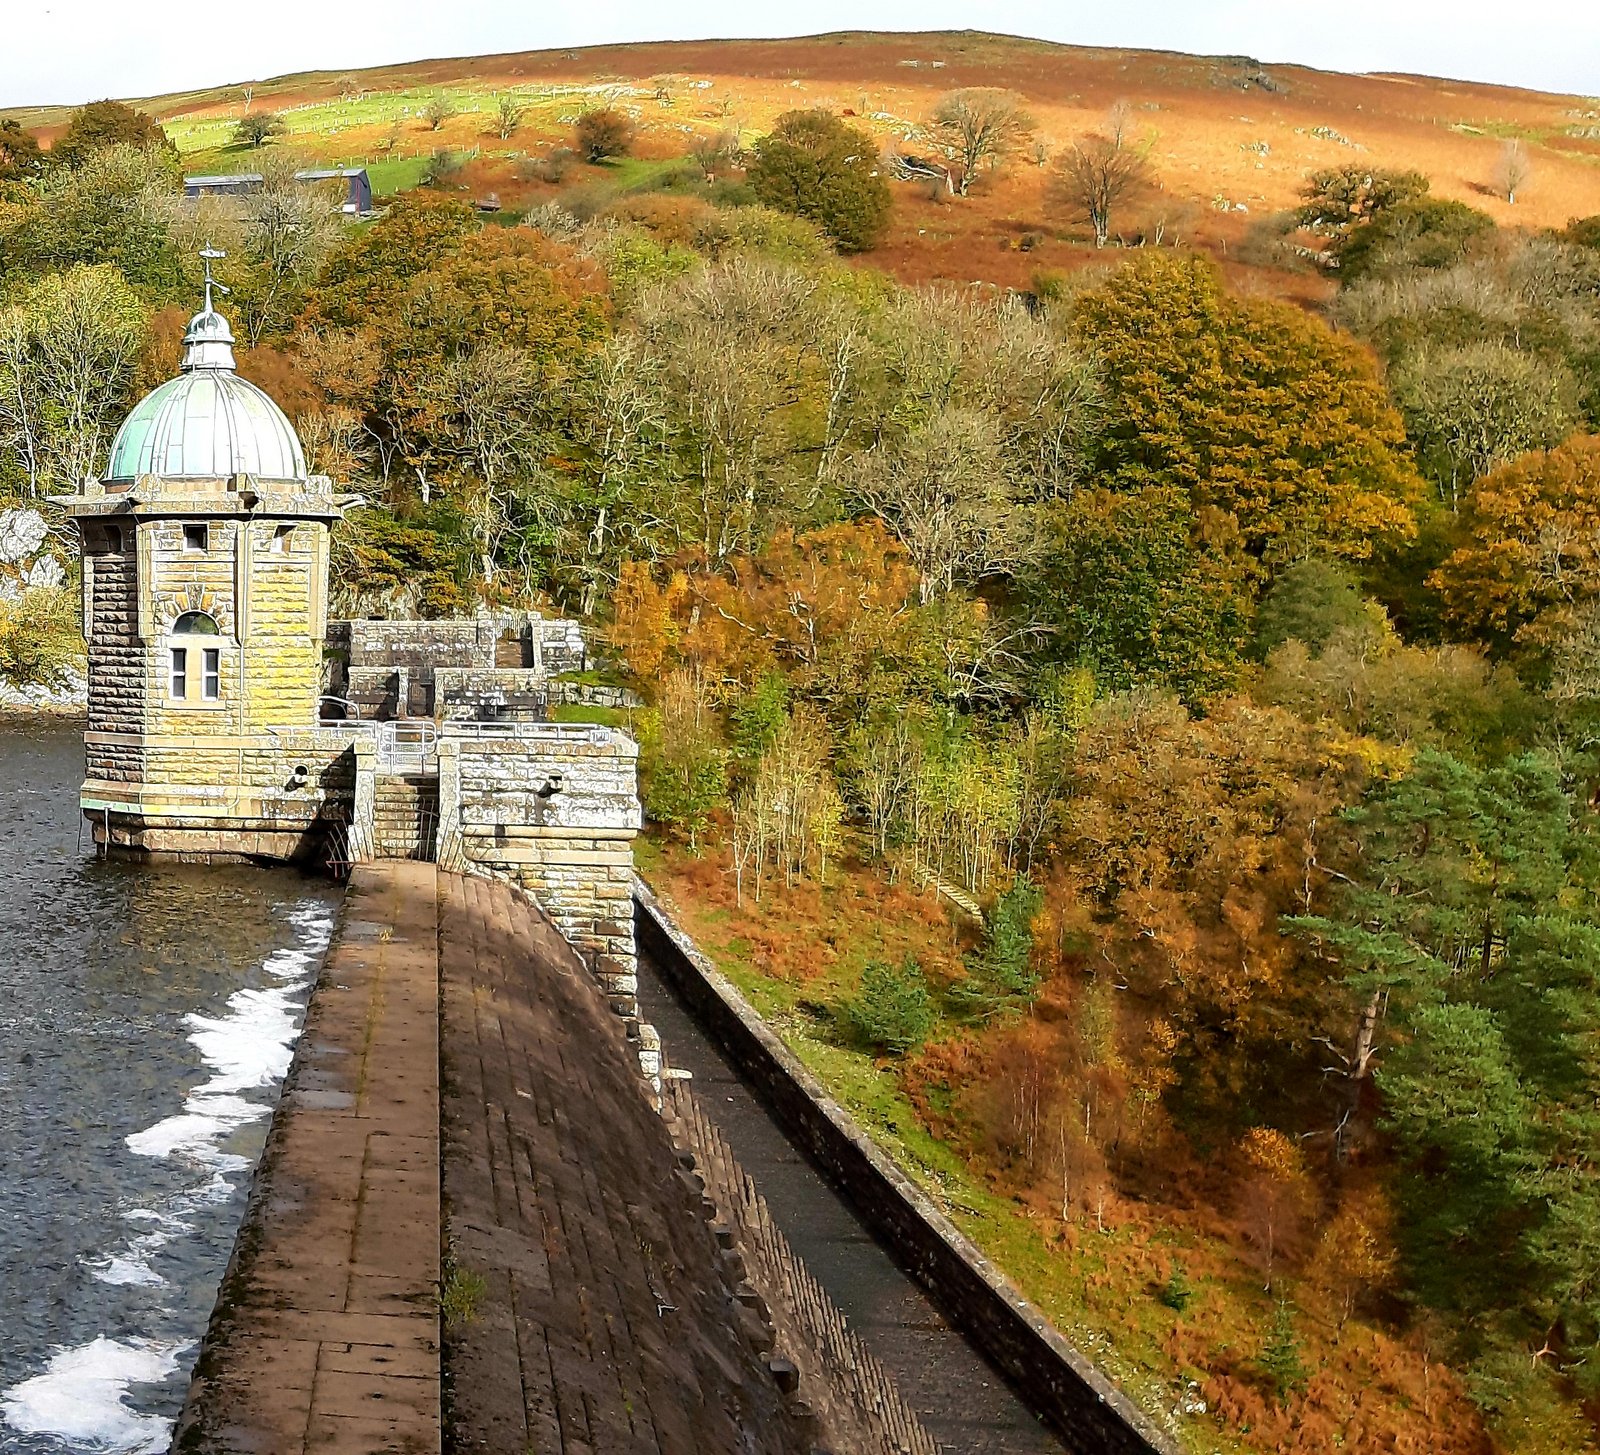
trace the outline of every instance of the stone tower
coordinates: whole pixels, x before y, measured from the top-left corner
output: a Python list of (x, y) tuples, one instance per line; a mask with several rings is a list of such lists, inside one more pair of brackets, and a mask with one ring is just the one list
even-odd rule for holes
[(357, 497), (336, 496), (328, 478), (309, 475), (293, 427), (269, 396), (236, 374), (231, 329), (213, 305), (209, 272), (204, 307), (187, 326), (181, 373), (141, 400), (114, 438), (107, 475), (61, 501), (80, 532), (88, 667), (87, 774), (81, 801), (98, 843), (110, 851), (203, 858), (292, 858), (302, 851), (325, 803), (349, 793), (334, 769), (350, 738), (317, 727), (326, 621), (329, 527)]

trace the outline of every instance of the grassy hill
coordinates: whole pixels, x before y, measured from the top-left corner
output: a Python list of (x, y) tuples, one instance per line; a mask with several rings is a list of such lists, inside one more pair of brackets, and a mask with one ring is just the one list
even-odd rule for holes
[[(1307, 172), (1360, 159), (1376, 167), (1412, 167), (1430, 176), (1434, 195), (1466, 202), (1506, 225), (1555, 226), (1600, 211), (1600, 100), (1416, 76), (1346, 75), (1230, 57), (1077, 47), (969, 32), (904, 35), (850, 33), (789, 40), (641, 44), (424, 61), (354, 72), (309, 72), (251, 84), (248, 105), (283, 112), (291, 144), (319, 162), (369, 164), (380, 193), (415, 185), (430, 155), (445, 148), (467, 156), (458, 185), (516, 210), (558, 194), (561, 185), (529, 180), (525, 162), (567, 142), (575, 115), (596, 104), (612, 103), (635, 116), (645, 159), (685, 156), (698, 138), (737, 128), (747, 141), (789, 108), (823, 106), (851, 114), (884, 141), (913, 149), (940, 94), (961, 86), (999, 86), (1022, 93), (1038, 119), (1044, 152), (1015, 162), (962, 201), (901, 185), (894, 227), (870, 261), (904, 279), (1025, 284), (1041, 269), (1074, 267), (1087, 255), (1047, 199), (1048, 155), (1101, 122), (1110, 107), (1124, 101), (1163, 186), (1173, 229), (1236, 269), (1242, 247), (1258, 285), (1312, 302), (1324, 287), (1316, 274), (1285, 272), (1249, 244), (1253, 225), (1292, 204)], [(140, 99), (159, 118), (195, 170), (242, 168), (250, 156), (229, 139), (247, 104), (245, 85)], [(1503, 143), (1512, 137), (1525, 142), (1533, 172), (1513, 207), (1491, 185)], [(520, 129), (507, 141), (495, 134), (495, 109), (507, 91), (529, 108)], [(67, 107), (8, 112), (48, 137), (65, 122)], [(456, 112), (435, 129), (422, 112), (441, 95)]]

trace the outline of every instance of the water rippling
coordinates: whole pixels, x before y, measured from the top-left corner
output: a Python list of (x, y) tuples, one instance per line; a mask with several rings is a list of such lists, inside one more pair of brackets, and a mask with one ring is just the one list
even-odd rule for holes
[(164, 1451), (226, 1262), (279, 1084), (289, 1065), (308, 991), (331, 933), (337, 897), (331, 888), (286, 871), (138, 867), (95, 863), (80, 852), (76, 801), (82, 748), (71, 730), (0, 720), (0, 823), (9, 853), (0, 886), (0, 1301), (0, 1451), (8, 1455), (124, 1455)]

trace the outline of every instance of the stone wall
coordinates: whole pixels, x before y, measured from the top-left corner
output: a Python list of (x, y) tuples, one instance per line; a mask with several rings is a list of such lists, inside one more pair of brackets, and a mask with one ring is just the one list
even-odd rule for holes
[(486, 721), (507, 720), (542, 721), (547, 718), (553, 684), (538, 669), (439, 667), (434, 672), (434, 713), (447, 720)]
[(632, 1015), (637, 988), (632, 912), (632, 841), (642, 822), (637, 789), (637, 746), (622, 733), (605, 727), (519, 724), (513, 733), (493, 734), (471, 724), (446, 722), (438, 748), (440, 794), (438, 848), (440, 867), (461, 871), (481, 870), (504, 875), (531, 894), (591, 967), (619, 1014)]
[(137, 576), (130, 528), (124, 529), (96, 524), (85, 526), (83, 563), (85, 642), (96, 667), (88, 682), (87, 727), (99, 731), (136, 731), (143, 726), (146, 688), (144, 649), (138, 638)]
[(593, 706), (614, 710), (630, 710), (640, 708), (645, 704), (641, 696), (627, 688), (608, 684), (598, 684), (555, 680), (548, 683), (549, 702), (553, 704)]
[(349, 666), (381, 668), (408, 667), (419, 680), (431, 682), (433, 669), (439, 666), (493, 667), (500, 631), (498, 623), (492, 618), (417, 621), (353, 621), (348, 624)]
[(336, 850), (350, 820), (357, 771), (351, 732), (334, 729), (307, 729), (253, 737), (212, 740), (88, 733), (89, 762), (105, 776), (90, 776), (81, 800), (98, 845), (112, 850), (218, 861), (239, 858), (305, 860)]
[(773, 1112), (792, 1140), (845, 1194), (905, 1268), (923, 1284), (944, 1313), (1004, 1371), (1030, 1406), (1057, 1429), (1071, 1455), (1175, 1455), (1176, 1446), (1086, 1358), (1072, 1347), (841, 1108), (671, 920), (641, 881), (637, 886), (636, 927), (640, 943), (670, 979), (702, 1026), (715, 1038)]
[(549, 675), (586, 669), (588, 654), (581, 628), (577, 622), (561, 619), (549, 619), (534, 615), (529, 617), (523, 630), (532, 660), (527, 664)]

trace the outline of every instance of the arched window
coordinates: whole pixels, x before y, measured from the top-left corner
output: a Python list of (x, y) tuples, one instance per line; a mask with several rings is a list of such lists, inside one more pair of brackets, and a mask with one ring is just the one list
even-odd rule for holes
[[(191, 701), (191, 686), (198, 687), (198, 701), (217, 702), (221, 700), (221, 648), (201, 644), (192, 654), (188, 646), (173, 645), (170, 650), (170, 673), (169, 690), (172, 700)], [(192, 611), (179, 615), (173, 624), (171, 635), (175, 639), (186, 637), (218, 637), (222, 634), (215, 618), (206, 612)]]

